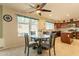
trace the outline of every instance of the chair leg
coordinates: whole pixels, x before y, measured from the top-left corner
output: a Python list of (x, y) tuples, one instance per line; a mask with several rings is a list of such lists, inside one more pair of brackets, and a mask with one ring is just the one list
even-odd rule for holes
[(49, 56), (51, 56), (51, 52), (49, 48)]
[(56, 46), (53, 47), (54, 51), (54, 56), (56, 56), (55, 47)]
[(25, 37), (25, 47), (24, 53), (26, 54), (26, 49), (27, 45), (26, 44), (27, 44), (26, 39)]
[(28, 57), (29, 55), (29, 48), (28, 46), (27, 55)]
[(26, 45), (25, 43), (25, 48), (24, 52), (26, 55)]

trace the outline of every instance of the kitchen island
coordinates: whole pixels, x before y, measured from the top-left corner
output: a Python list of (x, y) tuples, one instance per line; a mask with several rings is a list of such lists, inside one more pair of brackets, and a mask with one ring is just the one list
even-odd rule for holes
[(73, 36), (72, 32), (61, 32), (61, 41), (68, 44), (71, 44), (73, 40), (72, 41)]

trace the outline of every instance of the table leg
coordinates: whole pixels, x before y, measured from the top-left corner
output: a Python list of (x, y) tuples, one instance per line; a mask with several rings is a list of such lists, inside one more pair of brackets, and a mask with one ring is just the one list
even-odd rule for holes
[(37, 52), (38, 54), (42, 54), (42, 46), (41, 43), (42, 45), (42, 40), (40, 38), (39, 41)]

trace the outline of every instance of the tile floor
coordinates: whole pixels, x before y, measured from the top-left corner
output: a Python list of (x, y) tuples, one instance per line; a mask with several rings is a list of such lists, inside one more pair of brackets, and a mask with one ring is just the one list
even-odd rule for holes
[[(63, 43), (60, 41), (60, 38), (56, 38), (56, 55), (59, 56), (79, 56), (79, 40), (77, 39), (73, 39), (73, 43), (71, 45)], [(24, 47), (16, 47), (18, 48), (14, 48), (3, 50), (0, 51), (0, 56), (25, 56), (24, 51)], [(36, 50), (33, 50), (31, 47), (30, 49), (30, 56), (48, 56), (48, 50), (44, 50), (43, 53), (44, 54), (38, 55)], [(52, 54), (53, 57), (53, 48), (51, 52)]]

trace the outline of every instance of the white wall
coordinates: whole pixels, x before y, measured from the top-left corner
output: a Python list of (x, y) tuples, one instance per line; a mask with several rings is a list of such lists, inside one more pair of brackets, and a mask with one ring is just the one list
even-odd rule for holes
[[(24, 45), (24, 38), (23, 37), (18, 37), (18, 30), (17, 30), (18, 27), (17, 27), (17, 22), (16, 22), (16, 14), (19, 14), (19, 15), (30, 16), (25, 13), (21, 13), (16, 11), (16, 10), (12, 9), (5, 5), (3, 6), (3, 15), (8, 14), (12, 16), (12, 18), (13, 18), (11, 22), (7, 22), (3, 20), (3, 39), (4, 39), (4, 48), (11, 48), (11, 47), (23, 46)], [(41, 29), (44, 29), (44, 22), (45, 20), (43, 18), (40, 18), (41, 20), (39, 20), (39, 25), (38, 26), (39, 26), (39, 29), (41, 28)], [(33, 16), (34, 17), (34, 15)], [(32, 16), (32, 15), (31, 16)], [(39, 25), (40, 25), (40, 26)]]
[[(11, 22), (9, 22), (3, 21), (3, 37), (5, 45), (4, 48), (7, 48), (20, 46), (24, 45), (24, 38), (20, 37), (19, 39), (18, 35), (17, 26), (16, 18), (16, 14), (17, 12), (12, 9), (9, 8), (5, 6), (3, 6), (3, 15), (6, 14), (10, 14), (12, 17), (13, 18)], [(19, 14), (19, 13), (18, 12), (18, 14)]]
[(1, 49), (4, 45), (3, 33), (1, 32), (3, 32), (3, 28), (2, 19), (2, 5), (0, 5), (0, 47)]

